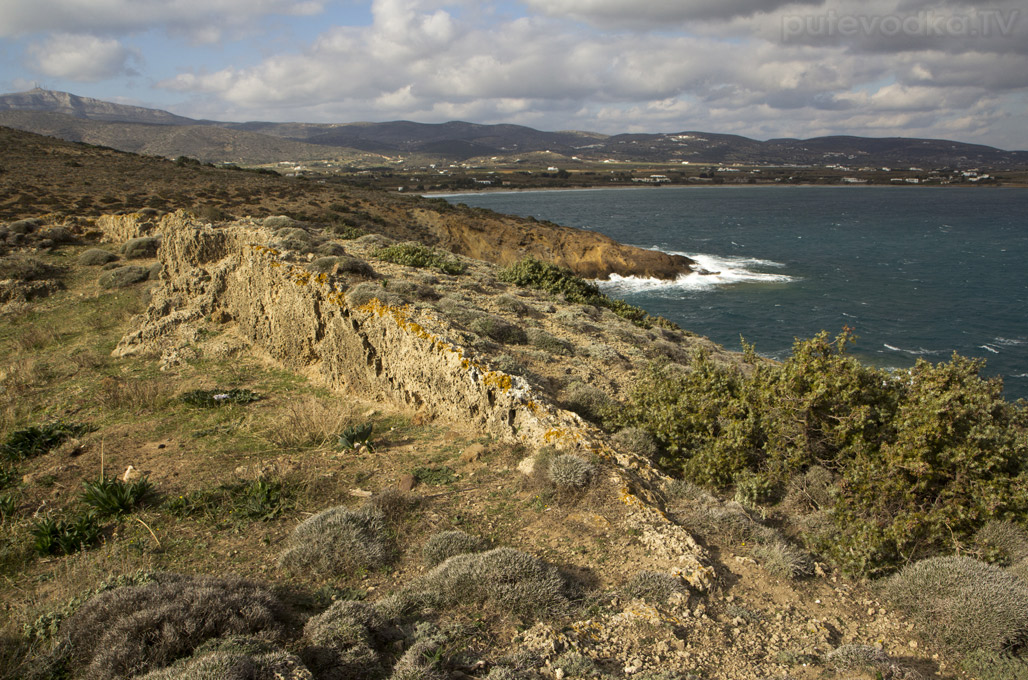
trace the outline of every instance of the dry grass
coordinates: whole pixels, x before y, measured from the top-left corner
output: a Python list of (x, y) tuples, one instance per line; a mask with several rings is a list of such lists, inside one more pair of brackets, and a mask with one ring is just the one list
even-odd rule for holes
[(155, 411), (167, 405), (171, 398), (171, 391), (167, 380), (155, 378), (151, 379), (124, 379), (108, 377), (102, 379), (95, 397), (97, 406), (104, 409), (115, 410), (126, 409), (134, 412)]
[(273, 417), (254, 416), (248, 424), (248, 429), (278, 449), (297, 450), (313, 447), (328, 447), (344, 429), (356, 422), (358, 414), (352, 404), (339, 399), (329, 401), (312, 396), (308, 396), (288, 401)]

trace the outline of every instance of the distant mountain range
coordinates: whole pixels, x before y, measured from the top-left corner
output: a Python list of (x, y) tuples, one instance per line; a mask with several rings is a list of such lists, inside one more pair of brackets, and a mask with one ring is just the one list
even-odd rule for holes
[(167, 156), (187, 155), (204, 161), (252, 164), (325, 159), (367, 163), (399, 157), (420, 160), (460, 161), (497, 157), (512, 159), (547, 152), (555, 161), (564, 158), (665, 163), (687, 162), (696, 164), (745, 163), (772, 165), (840, 165), (848, 167), (985, 167), (997, 169), (1028, 168), (1028, 151), (1007, 151), (991, 147), (944, 140), (905, 138), (869, 138), (845, 136), (759, 141), (740, 136), (691, 131), (675, 133), (606, 135), (579, 131), (546, 132), (519, 125), (483, 125), (465, 122), (426, 124), (407, 121), (329, 124), (252, 122), (238, 123), (191, 119), (160, 110), (125, 105), (37, 88), (28, 92), (0, 95), (0, 125), (32, 132), (139, 153)]

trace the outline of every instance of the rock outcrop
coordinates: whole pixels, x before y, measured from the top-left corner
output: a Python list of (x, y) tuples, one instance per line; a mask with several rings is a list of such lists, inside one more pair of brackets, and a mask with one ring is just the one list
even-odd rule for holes
[(182, 215), (161, 221), (163, 237), (159, 255), (164, 270), (138, 330), (124, 337), (114, 352), (118, 356), (141, 353), (160, 355), (165, 363), (172, 361), (197, 340), (196, 325), (209, 318), (233, 321), (252, 346), (292, 369), (339, 390), (385, 399), (455, 424), (463, 424), (533, 449), (548, 445), (562, 450), (588, 452), (610, 461), (611, 480), (645, 541), (662, 546), (660, 558), (694, 588), (707, 588), (714, 577), (702, 550), (685, 530), (669, 521), (655, 504), (653, 491), (663, 477), (642, 458), (612, 450), (601, 433), (575, 414), (556, 407), (549, 398), (533, 390), (525, 379), (495, 370), (460, 344), (447, 321), (424, 310), (387, 304), (376, 298), (362, 304), (352, 305), (345, 294), (346, 282), (331, 274), (311, 272), (294, 254), (269, 247), (276, 237), (274, 232), (250, 220), (217, 227), (195, 223)]

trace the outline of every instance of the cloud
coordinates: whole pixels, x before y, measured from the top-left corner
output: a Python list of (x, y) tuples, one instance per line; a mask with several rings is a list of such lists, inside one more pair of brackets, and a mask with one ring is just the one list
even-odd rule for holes
[(268, 15), (310, 15), (322, 12), (327, 0), (306, 0), (298, 2), (291, 0), (4, 0), (3, 19), (0, 23), (0, 37), (15, 37), (37, 33), (58, 32), (90, 33), (101, 35), (118, 35), (149, 30), (156, 26), (162, 26), (172, 33), (184, 34), (197, 42), (213, 42), (219, 40), (225, 30), (238, 30), (251, 25)]
[(126, 48), (114, 39), (83, 35), (60, 33), (52, 35), (43, 42), (30, 45), (27, 51), (31, 67), (38, 73), (46, 76), (82, 82), (93, 82), (125, 75), (139, 75), (130, 65), (130, 61), (140, 63), (141, 58), (137, 51)]
[(524, 0), (525, 4), (540, 13), (553, 17), (567, 18), (585, 22), (604, 28), (660, 29), (664, 30), (695, 21), (721, 20), (751, 16), (772, 11), (784, 6), (805, 5), (819, 5), (823, 0), (647, 0), (643, 2), (636, 0)]
[[(496, 21), (487, 15), (460, 12), (463, 6), (441, 0), (375, 0), (371, 27), (331, 26), (302, 52), (271, 55), (252, 67), (181, 73), (160, 83), (161, 87), (198, 96), (206, 108), (202, 115), (225, 118), (234, 110), (249, 118), (337, 121), (407, 118), (434, 123), (457, 118), (486, 122), (514, 122), (557, 129), (576, 128), (607, 132), (706, 129), (758, 136), (811, 136), (818, 133), (917, 135), (935, 128), (980, 136), (984, 121), (1004, 119), (1028, 85), (1028, 59), (1016, 51), (994, 52), (962, 48), (955, 42), (926, 47), (916, 40), (906, 49), (879, 49), (865, 42), (807, 39), (791, 41), (768, 31), (798, 6), (782, 4), (772, 13), (756, 11), (756, 3), (729, 3), (735, 10), (754, 9), (746, 20), (728, 17), (707, 32), (657, 31), (642, 39), (634, 31), (603, 31), (538, 15)], [(566, 1), (554, 3), (559, 8), (625, 9), (627, 3)], [(651, 12), (671, 12), (687, 4), (696, 12), (704, 3), (657, 3)], [(882, 11), (899, 9), (902, 0), (867, 0)], [(822, 8), (843, 8), (844, 0), (828, 0)], [(923, 5), (907, 2), (912, 11)]]

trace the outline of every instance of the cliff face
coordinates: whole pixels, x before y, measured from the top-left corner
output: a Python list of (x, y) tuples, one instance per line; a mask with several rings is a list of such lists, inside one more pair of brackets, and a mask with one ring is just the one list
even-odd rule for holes
[(672, 280), (690, 272), (695, 263), (688, 258), (626, 245), (604, 235), (590, 231), (492, 214), (438, 213), (427, 209), (414, 212), (415, 223), (433, 234), (441, 246), (453, 252), (502, 265), (509, 265), (528, 255), (566, 267), (584, 278), (606, 280), (613, 274)]
[[(346, 280), (334, 274), (313, 272), (305, 260), (270, 247), (276, 233), (249, 220), (217, 227), (194, 223), (181, 213), (164, 217), (160, 224), (163, 238), (159, 253), (164, 272), (137, 330), (124, 337), (114, 352), (117, 357), (140, 353), (159, 355), (164, 363), (172, 363), (201, 343), (199, 327), (210, 320), (233, 325), (252, 347), (284, 365), (338, 390), (407, 406), (430, 419), (439, 419), (535, 449), (545, 446), (597, 456), (610, 462), (611, 479), (628, 516), (654, 555), (695, 588), (706, 589), (715, 577), (704, 552), (687, 531), (669, 521), (656, 507), (652, 490), (667, 480), (644, 459), (612, 449), (602, 433), (575, 414), (561, 409), (522, 378), (497, 370), (458, 340), (460, 333), (445, 320), (424, 309), (384, 303), (375, 297), (363, 302), (345, 294)], [(100, 222), (120, 236), (133, 233), (126, 219)], [(398, 287), (403, 279), (390, 273), (389, 287)], [(524, 468), (531, 470), (531, 455)]]

